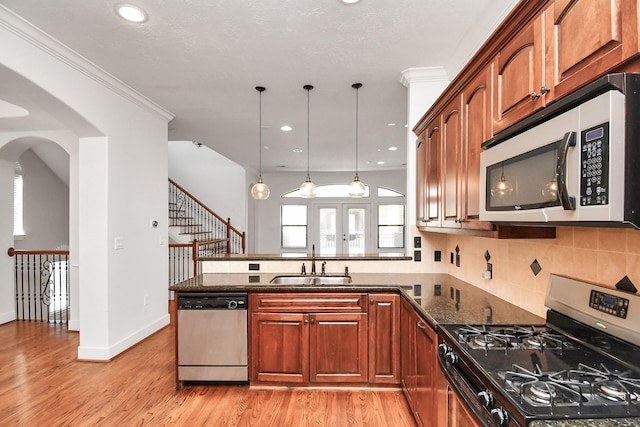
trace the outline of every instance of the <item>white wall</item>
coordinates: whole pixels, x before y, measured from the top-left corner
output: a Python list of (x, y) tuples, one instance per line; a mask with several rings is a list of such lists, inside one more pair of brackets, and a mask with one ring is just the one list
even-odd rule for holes
[[(323, 203), (328, 203), (336, 200), (323, 198), (309, 199), (292, 198), (283, 200), (282, 194), (296, 190), (306, 178), (306, 173), (263, 173), (263, 180), (269, 187), (271, 192), (268, 200), (259, 200), (253, 202), (252, 218), (255, 224), (255, 235), (247, 235), (249, 242), (248, 246), (252, 248), (250, 252), (262, 254), (275, 253), (280, 253), (280, 206), (284, 203), (290, 204), (307, 203), (312, 210), (314, 204)], [(377, 186), (391, 188), (404, 194), (406, 190), (406, 178), (405, 171), (390, 171), (372, 172), (359, 172), (360, 180), (371, 187), (371, 193), (375, 194)], [(349, 184), (354, 178), (353, 172), (345, 172), (323, 173), (311, 172), (312, 181), (318, 186), (329, 184)], [(376, 201), (376, 197), (357, 199), (341, 199), (336, 202), (349, 203), (372, 203)], [(309, 244), (314, 243), (310, 238)]]
[(53, 249), (69, 245), (69, 189), (31, 149), (25, 152), (18, 160), (23, 168), (23, 219), (25, 235), (21, 240), (16, 240), (14, 248), (19, 249), (40, 250)]
[[(78, 358), (104, 360), (109, 359), (169, 323), (166, 293), (168, 280), (167, 223), (167, 124), (172, 115), (22, 20), (0, 7), (0, 66), (16, 75), (31, 95), (36, 93), (42, 108), (56, 106), (56, 110), (47, 110), (51, 115), (79, 137), (77, 163), (71, 167), (73, 173), (77, 169), (77, 212), (70, 213), (70, 217), (78, 219), (77, 224), (71, 224), (70, 236), (78, 236), (78, 267), (80, 303), (80, 337)], [(157, 219), (160, 225), (155, 229), (149, 226), (151, 219)], [(117, 240), (123, 243), (121, 250), (116, 248)], [(73, 208), (76, 196), (71, 196)]]
[[(3, 212), (0, 216), (0, 248), (3, 252), (7, 249), (13, 246), (13, 180), (15, 168), (15, 162), (0, 159), (0, 208)], [(15, 304), (14, 281), (12, 277), (14, 262), (14, 258), (7, 256), (5, 252), (0, 257), (0, 324), (8, 322), (15, 319)], [(5, 206), (11, 208), (10, 213), (6, 210)]]
[(233, 226), (241, 231), (247, 231), (247, 203), (246, 190), (247, 186), (244, 168), (205, 146), (198, 147), (190, 141), (168, 141), (169, 177), (224, 219), (230, 218)]

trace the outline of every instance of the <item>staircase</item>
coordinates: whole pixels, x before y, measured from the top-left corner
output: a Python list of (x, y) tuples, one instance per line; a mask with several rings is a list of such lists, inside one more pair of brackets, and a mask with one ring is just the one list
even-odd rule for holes
[(245, 253), (245, 235), (232, 226), (229, 219), (224, 220), (210, 209), (172, 180), (169, 178), (169, 239), (175, 243), (182, 244), (197, 242), (198, 250), (198, 256), (222, 256), (226, 254), (232, 254)]

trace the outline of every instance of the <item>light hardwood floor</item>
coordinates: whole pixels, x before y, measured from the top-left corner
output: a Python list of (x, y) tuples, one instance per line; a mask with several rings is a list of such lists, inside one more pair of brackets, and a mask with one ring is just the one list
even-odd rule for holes
[(299, 426), (412, 427), (416, 425), (401, 390), (249, 388), (245, 386), (188, 385), (178, 392), (175, 388), (174, 347), (173, 325), (165, 328), (107, 363), (80, 362), (76, 360), (78, 334), (67, 330), (63, 325), (19, 321), (0, 325), (0, 426), (253, 426), (294, 427)]

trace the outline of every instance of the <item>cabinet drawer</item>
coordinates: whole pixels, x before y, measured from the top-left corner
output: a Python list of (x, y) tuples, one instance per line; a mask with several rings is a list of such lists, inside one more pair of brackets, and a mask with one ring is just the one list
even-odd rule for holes
[(250, 304), (252, 312), (286, 312), (309, 313), (338, 312), (367, 312), (367, 294), (353, 293), (258, 293), (250, 295)]

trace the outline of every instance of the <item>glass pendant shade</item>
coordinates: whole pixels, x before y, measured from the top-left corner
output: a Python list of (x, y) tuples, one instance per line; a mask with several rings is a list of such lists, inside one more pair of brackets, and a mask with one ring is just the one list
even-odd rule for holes
[(492, 186), (491, 191), (491, 196), (493, 197), (504, 198), (510, 196), (513, 192), (513, 185), (509, 182), (505, 178), (503, 174), (500, 179), (497, 183)]
[(316, 194), (316, 186), (311, 180), (309, 176), (307, 176), (306, 180), (301, 184), (300, 189), (300, 194), (302, 198), (314, 198)]
[(261, 174), (262, 156), (262, 112), (261, 101), (262, 93), (267, 89), (258, 85), (255, 89), (259, 92), (260, 96), (259, 109), (259, 179), (256, 184), (252, 185), (251, 193), (254, 199), (259, 200), (264, 200), (269, 198), (270, 192), (269, 188), (263, 181)]
[(260, 177), (257, 183), (254, 184), (251, 190), (252, 195), (254, 199), (259, 200), (263, 200), (268, 199), (270, 194), (270, 190), (268, 186), (264, 183), (261, 177)]
[(363, 197), (365, 193), (365, 186), (360, 180), (357, 174), (354, 179), (350, 184), (348, 189), (348, 193), (350, 197), (357, 198)]

